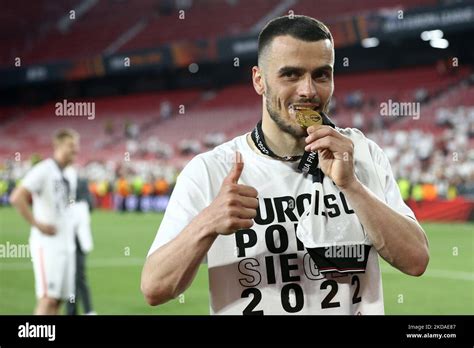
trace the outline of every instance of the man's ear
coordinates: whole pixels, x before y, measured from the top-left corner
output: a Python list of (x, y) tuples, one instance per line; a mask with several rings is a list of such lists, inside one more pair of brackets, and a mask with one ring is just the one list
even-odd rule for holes
[(257, 66), (253, 66), (255, 67), (252, 67), (252, 76), (253, 84), (254, 88), (258, 95), (263, 95), (265, 91), (264, 81), (261, 70), (262, 69)]

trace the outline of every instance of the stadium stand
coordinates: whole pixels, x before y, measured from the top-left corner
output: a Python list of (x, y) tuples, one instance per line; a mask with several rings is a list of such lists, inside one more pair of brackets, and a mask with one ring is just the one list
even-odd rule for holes
[[(173, 2), (154, 0), (129, 1), (109, 0), (65, 0), (53, 5), (45, 0), (38, 0), (25, 7), (23, 2), (7, 0), (8, 11), (0, 13), (0, 65), (11, 65), (14, 57), (20, 56), (25, 64), (94, 57), (99, 54), (140, 50), (185, 40), (214, 39), (227, 35), (236, 35), (258, 31), (263, 20), (269, 16), (285, 14), (290, 9), (296, 14), (302, 13), (320, 18), (330, 24), (347, 16), (437, 5), (437, 0), (369, 0), (361, 3), (342, 0), (320, 0), (317, 7), (312, 0), (279, 1), (271, 0), (201, 0), (176, 2), (185, 10), (185, 19), (180, 19)], [(340, 128), (354, 126), (361, 129), (385, 150), (398, 180), (411, 182), (404, 198), (418, 201), (431, 197), (454, 198), (459, 194), (474, 198), (472, 157), (474, 145), (474, 91), (471, 68), (466, 65), (447, 71), (433, 64), (412, 67), (345, 73), (335, 72), (335, 91), (330, 114)], [(95, 109), (94, 122), (84, 117), (70, 117), (67, 124), (81, 133), (80, 166), (101, 192), (114, 186), (117, 179), (126, 184), (139, 176), (151, 182), (162, 177), (172, 186), (176, 173), (196, 154), (252, 129), (261, 114), (261, 103), (250, 83), (227, 85), (211, 90), (198, 87), (103, 97), (91, 97), (67, 101), (93, 102)], [(0, 107), (0, 163), (9, 163), (0, 168), (0, 178), (19, 179), (29, 165), (12, 161), (12, 154), (20, 153), (23, 160), (36, 156), (43, 157), (49, 155), (51, 133), (64, 125), (62, 117), (55, 114), (57, 100), (36, 106), (18, 106)], [(381, 104), (390, 100), (401, 103), (420, 102), (420, 118), (413, 122), (413, 117), (381, 117)], [(134, 158), (134, 167), (121, 163), (126, 153)], [(68, 20), (70, 9), (78, 10), (76, 19)], [(459, 154), (458, 165), (452, 167), (453, 153)], [(22, 12), (22, 17), (12, 16)]]
[[(106, 52), (108, 48), (122, 52), (139, 49), (150, 48), (174, 41), (214, 38), (225, 35), (240, 34), (250, 32), (259, 22), (267, 13), (278, 8), (282, 1), (268, 0), (204, 0), (184, 2), (181, 8), (185, 10), (185, 19), (180, 19), (178, 10), (165, 6), (166, 2), (157, 0), (124, 1), (116, 0), (69, 0), (58, 2), (38, 0), (26, 6), (23, 1), (6, 0), (8, 10), (0, 15), (0, 32), (1, 38), (0, 65), (12, 65), (14, 57), (21, 57), (26, 64), (90, 57)], [(387, 8), (405, 9), (436, 4), (436, 0), (393, 0), (354, 2), (343, 0), (319, 0), (317, 8), (311, 0), (290, 1), (289, 8), (296, 14), (304, 13), (325, 20), (334, 20), (341, 17), (362, 13), (371, 10)], [(76, 10), (77, 16), (66, 26), (59, 24), (70, 16), (70, 10)], [(81, 14), (77, 9), (81, 7), (88, 9)], [(22, 17), (18, 20), (14, 13), (23, 13)], [(284, 11), (274, 13), (280, 15), (286, 13), (286, 6)]]
[[(207, 149), (204, 143), (210, 131), (222, 135), (221, 142), (250, 130), (258, 120), (261, 111), (259, 98), (249, 84), (229, 86), (214, 92), (203, 92), (199, 90), (182, 90), (94, 99), (96, 116), (93, 122), (84, 117), (75, 117), (67, 123), (78, 130), (82, 137), (80, 165), (98, 160), (121, 161), (125, 152), (144, 160), (160, 159), (164, 164), (180, 168), (194, 155), (193, 151), (184, 153), (179, 149), (183, 140), (197, 143), (196, 153)], [(441, 78), (433, 66), (382, 72), (360, 73), (336, 77), (335, 107), (331, 115), (340, 127), (352, 126), (355, 114), (359, 114), (362, 119), (360, 128), (369, 133), (388, 153), (395, 165), (397, 174), (404, 176), (411, 170), (413, 182), (422, 179), (421, 167), (416, 171), (400, 163), (403, 159), (426, 155), (417, 153), (419, 147), (426, 145), (420, 138), (431, 144), (428, 148), (432, 148), (434, 135), (445, 134), (448, 140), (460, 133), (456, 138), (460, 146), (473, 144), (468, 132), (473, 122), (472, 112), (468, 107), (473, 105), (474, 87), (464, 82), (471, 71), (463, 68), (458, 74)], [(51, 133), (61, 126), (61, 117), (55, 115), (55, 104), (50, 103), (31, 109), (8, 108), (0, 109), (1, 120), (5, 120), (0, 130), (0, 158), (6, 160), (15, 151), (21, 152), (26, 159), (34, 153), (45, 156), (49, 153)], [(414, 101), (416, 90), (424, 87), (428, 92), (427, 102), (422, 103), (421, 116), (416, 124), (417, 130), (411, 130), (413, 124), (409, 118), (386, 118), (385, 124), (380, 125), (380, 103), (389, 99), (401, 102)], [(461, 129), (447, 134), (448, 128), (440, 115), (460, 106), (465, 106)], [(357, 91), (361, 96), (361, 104), (356, 106), (348, 105), (348, 97)], [(125, 132), (126, 125), (136, 127), (138, 134), (130, 135)], [(162, 103), (169, 103), (169, 115), (162, 116)], [(391, 135), (381, 131), (386, 125), (390, 126)], [(400, 147), (409, 138), (410, 148)], [(423, 172), (428, 172), (433, 168), (428, 166)], [(402, 151), (410, 151), (403, 158)]]

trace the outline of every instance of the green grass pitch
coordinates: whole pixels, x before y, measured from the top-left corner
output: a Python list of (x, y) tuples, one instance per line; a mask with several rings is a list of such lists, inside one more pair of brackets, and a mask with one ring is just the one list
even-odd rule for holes
[[(95, 310), (100, 314), (209, 314), (207, 273), (206, 266), (202, 265), (195, 280), (184, 296), (157, 307), (151, 307), (146, 304), (139, 290), (140, 275), (144, 259), (162, 217), (162, 214), (144, 214), (95, 211), (93, 215), (93, 228), (95, 249), (88, 257), (88, 277), (91, 288)], [(407, 276), (394, 269), (383, 261), (381, 263), (384, 289), (385, 309), (387, 314), (474, 314), (474, 223), (468, 223), (427, 223), (423, 225), (429, 237), (431, 258), (428, 270), (421, 278)], [(32, 265), (29, 259), (13, 258), (0, 258), (0, 314), (31, 314), (35, 301)], [(0, 244), (13, 243), (28, 244), (29, 227), (13, 209), (2, 207), (0, 211)]]

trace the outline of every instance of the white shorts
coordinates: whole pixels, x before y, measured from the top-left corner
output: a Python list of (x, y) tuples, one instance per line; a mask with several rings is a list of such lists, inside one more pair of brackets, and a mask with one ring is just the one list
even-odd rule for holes
[(40, 298), (44, 297), (68, 301), (75, 298), (75, 281), (76, 259), (75, 252), (67, 251), (45, 246), (39, 246), (31, 243), (30, 246), (34, 272), (36, 296)]

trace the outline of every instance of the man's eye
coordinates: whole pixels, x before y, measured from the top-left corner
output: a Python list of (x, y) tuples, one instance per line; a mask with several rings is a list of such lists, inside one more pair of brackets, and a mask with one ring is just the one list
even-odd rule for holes
[(282, 75), (285, 77), (293, 78), (297, 77), (297, 74), (294, 72), (286, 72)]
[(316, 80), (317, 79), (326, 79), (330, 78), (330, 74), (327, 72), (322, 72), (315, 75)]

